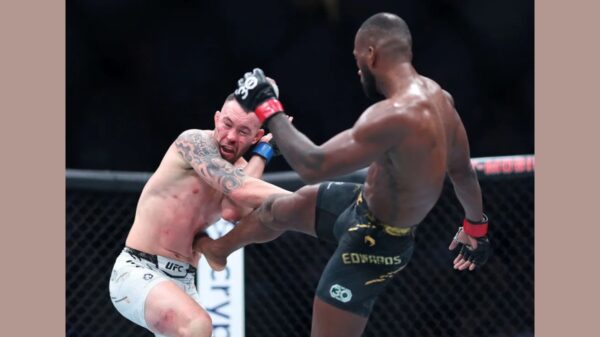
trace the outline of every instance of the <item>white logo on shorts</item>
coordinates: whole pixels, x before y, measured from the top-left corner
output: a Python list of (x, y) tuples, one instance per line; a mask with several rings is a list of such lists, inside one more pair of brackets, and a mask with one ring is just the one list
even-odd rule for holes
[(341, 182), (329, 182), (326, 188), (327, 189), (328, 189), (332, 186), (330, 185), (342, 185), (345, 183)]
[(334, 284), (330, 289), (330, 295), (335, 299), (340, 301), (344, 303), (346, 303), (350, 301), (352, 297), (352, 293), (351, 290), (337, 284)]

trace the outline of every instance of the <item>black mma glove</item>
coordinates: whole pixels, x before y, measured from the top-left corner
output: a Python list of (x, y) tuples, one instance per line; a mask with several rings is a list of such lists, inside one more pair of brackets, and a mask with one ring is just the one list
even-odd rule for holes
[(237, 85), (234, 95), (239, 104), (247, 111), (254, 111), (262, 124), (271, 117), (284, 110), (281, 103), (277, 98), (277, 91), (268, 80), (261, 69), (256, 68), (251, 72), (245, 73), (243, 78), (239, 79)]
[(487, 236), (488, 228), (488, 217), (483, 213), (483, 219), (477, 222), (469, 220), (465, 218), (463, 222), (463, 226), (459, 228), (457, 234), (454, 236), (456, 241), (461, 231), (463, 231), (477, 241), (477, 248), (475, 249), (469, 244), (460, 242), (460, 253), (464, 259), (473, 263), (477, 266), (480, 266), (486, 263), (491, 254), (491, 246)]
[[(488, 260), (491, 255), (491, 246), (489, 240), (487, 236), (485, 236), (476, 238), (477, 244), (477, 248), (473, 249), (469, 244), (458, 244), (461, 245), (460, 253), (463, 257), (466, 260), (473, 263), (478, 267), (484, 265)], [(458, 231), (462, 230), (461, 226)]]

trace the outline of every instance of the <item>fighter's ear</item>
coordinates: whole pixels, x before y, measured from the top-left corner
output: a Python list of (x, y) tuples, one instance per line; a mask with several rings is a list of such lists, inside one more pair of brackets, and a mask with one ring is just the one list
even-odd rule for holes
[(265, 130), (261, 128), (261, 129), (258, 130), (255, 137), (254, 138), (252, 144), (256, 144), (265, 134)]
[(375, 48), (373, 46), (369, 46), (367, 52), (367, 62), (370, 68), (373, 68), (375, 65), (377, 61), (377, 56), (375, 52)]
[(217, 110), (214, 115), (214, 120), (215, 126), (220, 118), (220, 112), (221, 111)]

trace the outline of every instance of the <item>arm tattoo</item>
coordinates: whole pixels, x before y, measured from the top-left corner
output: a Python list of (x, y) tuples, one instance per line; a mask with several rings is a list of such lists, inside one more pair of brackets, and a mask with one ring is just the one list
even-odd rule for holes
[(241, 187), (246, 177), (242, 169), (234, 167), (232, 164), (221, 158), (218, 148), (214, 140), (208, 135), (201, 131), (184, 132), (175, 142), (177, 148), (184, 158), (205, 181), (215, 188), (227, 195), (234, 190)]

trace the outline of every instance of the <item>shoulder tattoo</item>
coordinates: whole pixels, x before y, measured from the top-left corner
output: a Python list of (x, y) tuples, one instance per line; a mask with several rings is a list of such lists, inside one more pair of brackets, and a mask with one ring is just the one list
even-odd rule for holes
[(221, 157), (216, 143), (213, 138), (201, 131), (188, 131), (181, 134), (175, 142), (177, 148), (184, 158), (205, 181), (215, 188), (221, 191), (225, 194), (229, 193), (242, 185), (246, 177), (242, 169), (235, 167)]

